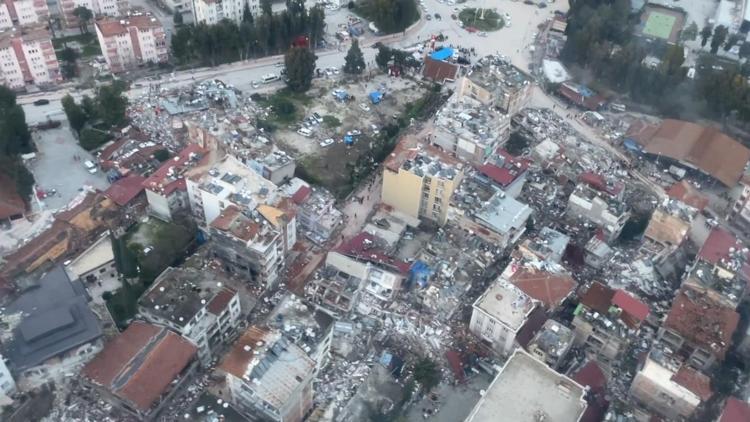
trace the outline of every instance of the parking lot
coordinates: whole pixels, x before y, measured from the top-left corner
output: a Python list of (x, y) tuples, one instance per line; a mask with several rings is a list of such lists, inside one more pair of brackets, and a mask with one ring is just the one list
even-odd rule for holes
[(43, 209), (56, 210), (66, 205), (77, 196), (85, 185), (104, 190), (109, 186), (105, 176), (99, 171), (93, 174), (88, 171), (83, 165), (86, 160), (96, 161), (94, 157), (78, 145), (65, 121), (60, 128), (41, 131), (37, 131), (32, 135), (38, 149), (37, 158), (28, 165), (36, 180), (37, 188), (48, 192), (54, 189), (56, 193), (40, 200)]

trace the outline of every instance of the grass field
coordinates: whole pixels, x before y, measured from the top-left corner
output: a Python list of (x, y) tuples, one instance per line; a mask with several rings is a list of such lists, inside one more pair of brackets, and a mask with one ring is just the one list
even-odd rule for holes
[(670, 38), (676, 19), (676, 17), (654, 11), (650, 11), (643, 30), (643, 34), (649, 36), (660, 38), (666, 40)]

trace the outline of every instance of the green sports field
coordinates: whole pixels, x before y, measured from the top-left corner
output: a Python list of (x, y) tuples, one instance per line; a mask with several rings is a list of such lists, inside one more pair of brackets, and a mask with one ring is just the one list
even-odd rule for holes
[(676, 18), (677, 17), (654, 11), (650, 11), (642, 32), (645, 35), (660, 38), (665, 40), (669, 40), (675, 24)]

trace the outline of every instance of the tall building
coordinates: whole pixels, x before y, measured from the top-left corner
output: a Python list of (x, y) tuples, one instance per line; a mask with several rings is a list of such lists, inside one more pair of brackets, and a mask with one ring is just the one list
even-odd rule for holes
[(46, 22), (49, 17), (49, 10), (46, 0), (4, 0), (0, 5), (0, 29), (7, 29), (17, 25), (33, 25), (40, 22)]
[(165, 220), (171, 220), (177, 212), (186, 212), (190, 208), (185, 177), (195, 168), (206, 164), (209, 160), (208, 151), (195, 144), (191, 144), (186, 147), (175, 157), (167, 161), (143, 182), (146, 192), (150, 212), (154, 215)]
[(111, 72), (118, 73), (132, 67), (146, 63), (159, 63), (166, 62), (168, 58), (168, 48), (164, 29), (158, 19), (152, 16), (143, 15), (118, 18), (105, 18), (97, 21), (95, 25), (97, 37), (103, 54)]
[(210, 25), (215, 24), (224, 19), (228, 19), (239, 23), (241, 22), (245, 4), (247, 4), (252, 14), (256, 15), (259, 11), (260, 0), (193, 0), (194, 19), (196, 23), (205, 23)]
[(74, 11), (77, 7), (82, 6), (87, 8), (96, 16), (118, 16), (125, 13), (128, 7), (128, 0), (60, 0), (59, 5), (60, 13), (62, 18), (62, 22), (65, 26), (70, 28), (75, 27), (79, 24), (78, 18), (75, 16)]
[(0, 33), (0, 83), (4, 84), (13, 89), (21, 88), (27, 85), (49, 85), (57, 83), (62, 80), (60, 73), (58, 60), (56, 56), (49, 32), (45, 28), (41, 27), (15, 28)]
[(385, 163), (382, 193), (382, 202), (411, 217), (430, 220), (440, 225), (446, 224), (451, 196), (463, 178), (462, 165), (447, 157), (435, 154), (430, 154), (417, 150), (408, 150), (398, 152)]
[(306, 354), (304, 350), (292, 342), (279, 331), (269, 331), (253, 326), (246, 330), (225, 356), (218, 369), (225, 375), (227, 387), (230, 393), (232, 402), (238, 409), (252, 420), (266, 420), (282, 422), (301, 422), (313, 406), (313, 379), (315, 371), (315, 362)]

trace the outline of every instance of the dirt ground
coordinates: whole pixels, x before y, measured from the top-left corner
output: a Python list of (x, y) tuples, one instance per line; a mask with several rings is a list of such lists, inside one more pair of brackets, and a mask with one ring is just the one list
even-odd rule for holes
[[(419, 98), (427, 91), (415, 82), (407, 79), (389, 77), (385, 75), (377, 75), (371, 79), (365, 78), (357, 82), (348, 82), (339, 76), (319, 78), (308, 94), (316, 98), (300, 115), (308, 118), (315, 111), (324, 118), (331, 116), (336, 118), (341, 124), (336, 127), (328, 127), (324, 124), (312, 126), (313, 135), (309, 137), (300, 136), (295, 129), (282, 129), (277, 132), (276, 138), (287, 150), (294, 151), (299, 165), (304, 168), (312, 181), (319, 183), (341, 198), (353, 188), (348, 184), (352, 167), (363, 155), (369, 154), (373, 147), (373, 140), (376, 135), (372, 125), (379, 130), (385, 125), (393, 121), (393, 115), (399, 115), (406, 104)], [(353, 145), (345, 145), (343, 138), (347, 133), (355, 129), (362, 132)], [(342, 89), (355, 98), (347, 102), (338, 101), (333, 95), (334, 89)], [(380, 104), (372, 104), (367, 94), (377, 89), (386, 94)], [(335, 140), (332, 145), (321, 147), (319, 142), (329, 138)], [(363, 103), (369, 110), (363, 109)], [(296, 128), (302, 127), (300, 122)]]

